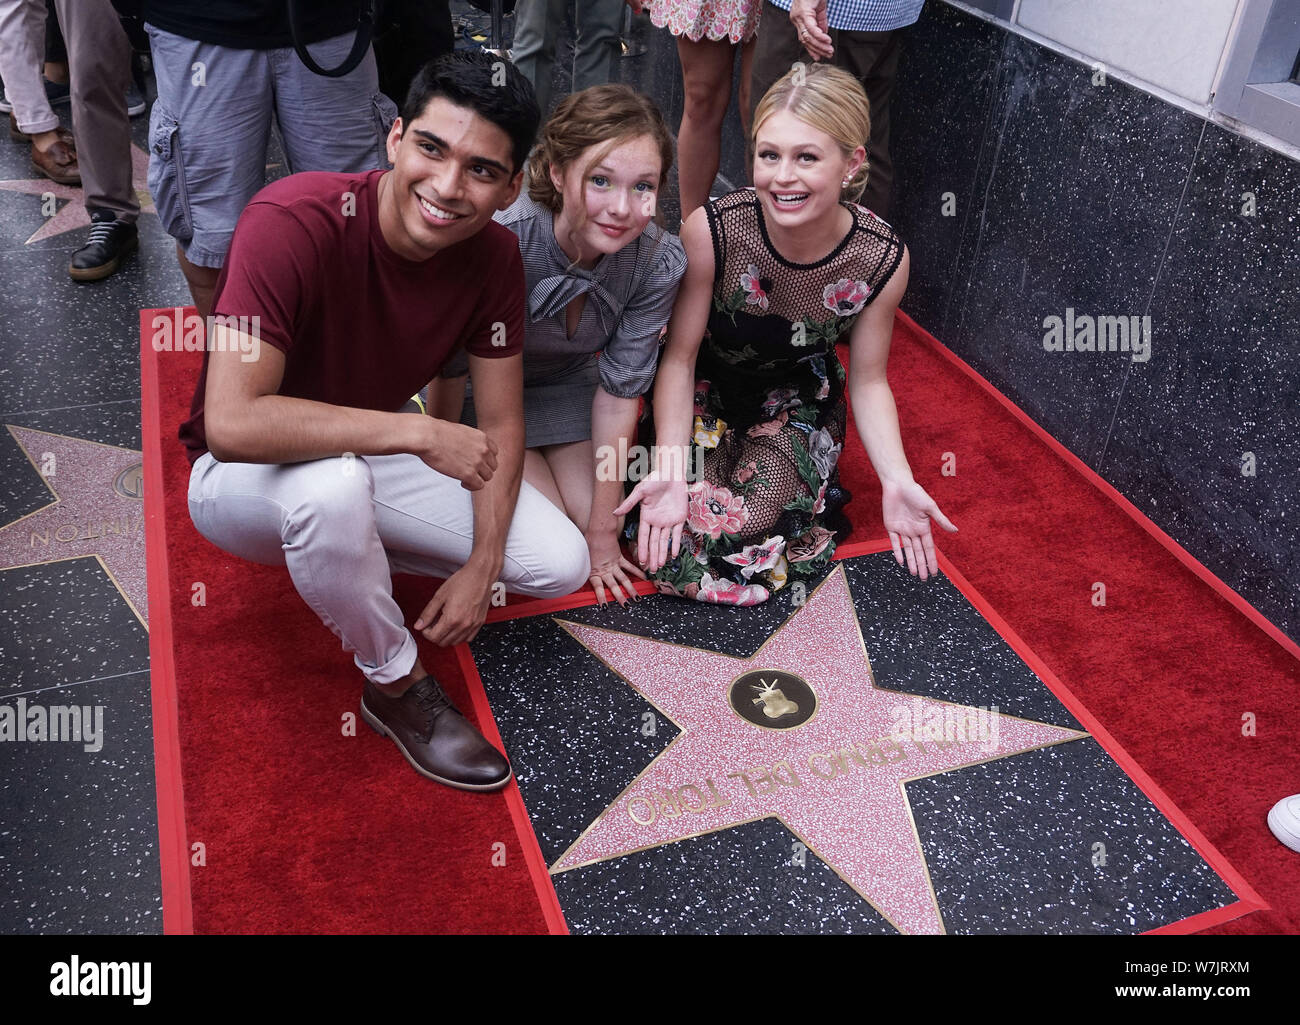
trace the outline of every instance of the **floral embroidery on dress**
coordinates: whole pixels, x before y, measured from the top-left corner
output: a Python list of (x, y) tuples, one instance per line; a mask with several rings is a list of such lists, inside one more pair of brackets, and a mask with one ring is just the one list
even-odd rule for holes
[[(772, 283), (770, 279), (761, 275), (760, 268), (754, 264), (749, 264), (746, 270), (739, 275), (737, 285), (724, 302), (720, 303), (715, 302), (715, 308), (727, 314), (734, 325), (736, 314), (748, 307), (756, 307), (765, 313), (769, 308)], [(755, 358), (758, 354), (750, 347), (747, 351), (747, 358)], [(727, 359), (728, 362), (738, 362), (738, 359)]]
[(762, 5), (760, 0), (653, 0), (646, 6), (652, 22), (658, 28), (668, 28), (672, 34), (697, 42), (702, 39), (719, 40), (726, 39), (735, 44), (755, 38), (758, 28)]
[(717, 541), (723, 533), (736, 534), (743, 528), (748, 518), (748, 512), (743, 495), (734, 495), (728, 488), (715, 486), (699, 481), (688, 490), (689, 500), (687, 525), (692, 531)]
[(763, 310), (767, 310), (769, 305), (767, 290), (759, 276), (759, 270), (756, 265), (750, 264), (746, 273), (741, 276), (741, 287), (746, 291), (745, 302), (749, 305), (756, 305)]
[(779, 535), (764, 541), (761, 545), (746, 545), (741, 552), (723, 557), (725, 562), (741, 567), (741, 575), (748, 581), (755, 573), (773, 569), (782, 557), (785, 546), (785, 539)]
[(823, 301), (826, 308), (841, 317), (855, 316), (861, 310), (872, 293), (871, 287), (864, 281), (855, 281), (844, 278), (833, 284), (828, 284), (823, 291)]
[(701, 579), (697, 596), (699, 600), (720, 604), (743, 606), (751, 606), (766, 601), (769, 596), (768, 590), (760, 585), (742, 585), (725, 578), (715, 579), (706, 572)]
[(726, 429), (726, 422), (716, 417), (696, 415), (694, 423), (693, 441), (703, 449), (715, 448)]

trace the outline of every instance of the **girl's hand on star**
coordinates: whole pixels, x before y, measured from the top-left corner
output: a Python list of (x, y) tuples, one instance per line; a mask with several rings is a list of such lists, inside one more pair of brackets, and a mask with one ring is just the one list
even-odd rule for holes
[(900, 566), (906, 563), (909, 573), (923, 580), (938, 573), (937, 559), (931, 531), (931, 519), (947, 531), (956, 532), (958, 528), (948, 520), (934, 501), (920, 485), (913, 480), (900, 484), (884, 485), (882, 508), (884, 523), (892, 545), (895, 558)]

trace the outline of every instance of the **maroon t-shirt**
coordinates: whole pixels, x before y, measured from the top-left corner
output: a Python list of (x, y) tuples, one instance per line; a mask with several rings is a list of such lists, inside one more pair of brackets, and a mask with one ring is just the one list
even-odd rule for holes
[[(458, 349), (489, 358), (512, 356), (523, 349), (526, 284), (516, 235), (491, 220), (475, 236), (416, 263), (394, 254), (382, 236), (378, 219), (378, 186), (383, 170), (358, 174), (309, 172), (292, 175), (260, 190), (240, 217), (216, 290), (213, 311), (216, 316), (256, 317), (260, 341), (285, 353), (285, 370), (278, 394), (351, 407), (395, 412), (434, 377)], [(206, 450), (203, 413), (208, 357), (206, 352), (190, 415), (178, 431), (192, 465)]]

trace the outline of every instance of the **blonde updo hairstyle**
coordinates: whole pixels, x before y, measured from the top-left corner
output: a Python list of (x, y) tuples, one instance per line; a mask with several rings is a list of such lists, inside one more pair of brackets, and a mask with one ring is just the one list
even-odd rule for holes
[[(604, 144), (583, 169), (583, 182), (616, 146), (642, 136), (650, 136), (659, 150), (662, 166), (656, 188), (662, 189), (675, 157), (674, 142), (660, 111), (652, 99), (623, 84), (607, 84), (592, 87), (566, 96), (543, 127), (538, 145), (533, 149), (528, 162), (528, 193), (531, 199), (557, 215), (563, 208), (563, 196), (552, 181), (550, 171), (554, 168), (560, 176), (590, 147)], [(657, 202), (654, 217), (656, 225), (664, 226)], [(586, 220), (585, 206), (580, 213), (579, 225)]]
[[(870, 136), (870, 117), (869, 102), (861, 85), (854, 76), (840, 68), (824, 63), (796, 64), (770, 88), (756, 107), (751, 127), (751, 152), (755, 149), (759, 129), (766, 119), (781, 110), (788, 111), (801, 121), (835, 139), (847, 160), (858, 146), (867, 147)], [(841, 198), (853, 202), (860, 200), (868, 179), (868, 162), (865, 156), (862, 164), (841, 192)]]

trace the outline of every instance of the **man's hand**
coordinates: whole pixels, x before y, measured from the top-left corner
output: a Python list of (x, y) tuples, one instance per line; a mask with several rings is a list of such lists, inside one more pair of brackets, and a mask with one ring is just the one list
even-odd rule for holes
[(834, 52), (831, 38), (828, 33), (827, 0), (792, 0), (789, 17), (798, 33), (800, 42), (815, 61), (821, 59), (829, 60)]
[(432, 643), (446, 648), (473, 639), (483, 624), (491, 601), (494, 576), (471, 563), (454, 573), (438, 590), (414, 624), (414, 628)]
[(634, 585), (628, 578), (628, 573), (642, 580), (646, 579), (646, 574), (626, 559), (620, 548), (617, 531), (601, 531), (586, 534), (591, 566), (590, 582), (596, 594), (598, 602), (602, 606), (607, 603), (606, 587), (620, 605), (625, 607), (628, 599), (637, 600)]
[(497, 467), (497, 445), (487, 434), (475, 428), (426, 417), (429, 442), (419, 451), (415, 452), (427, 465), (441, 473), (461, 481), (463, 487), (470, 491), (480, 490), (492, 477)]

